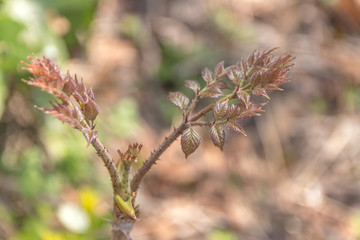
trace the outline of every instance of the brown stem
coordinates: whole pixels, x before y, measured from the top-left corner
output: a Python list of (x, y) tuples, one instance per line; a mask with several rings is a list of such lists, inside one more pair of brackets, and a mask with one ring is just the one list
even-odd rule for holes
[(121, 183), (119, 174), (113, 160), (106, 149), (105, 148), (100, 141), (96, 138), (95, 140), (91, 142), (91, 143), (96, 150), (98, 155), (103, 161), (110, 175), (113, 187), (114, 192), (116, 193), (120, 193), (121, 191)]
[(149, 171), (152, 166), (164, 151), (175, 141), (177, 137), (181, 135), (183, 131), (187, 128), (186, 123), (183, 122), (178, 128), (177, 128), (167, 137), (165, 139), (159, 146), (158, 148), (151, 153), (150, 157), (146, 160), (142, 166), (138, 171), (134, 177), (131, 182), (131, 190), (132, 192), (136, 192), (144, 175)]
[(215, 104), (215, 102), (210, 105), (204, 108), (199, 112), (193, 116), (189, 119), (189, 122), (193, 122), (197, 120), (203, 116), (204, 116), (209, 112), (211, 111)]
[(198, 121), (194, 122), (189, 122), (188, 124), (192, 126), (199, 126), (201, 127), (206, 126), (210, 126), (214, 123), (209, 122)]
[(185, 119), (185, 121), (187, 121), (191, 113), (195, 107), (200, 98), (199, 94), (197, 93), (194, 99), (193, 99), (191, 104), (187, 111)]

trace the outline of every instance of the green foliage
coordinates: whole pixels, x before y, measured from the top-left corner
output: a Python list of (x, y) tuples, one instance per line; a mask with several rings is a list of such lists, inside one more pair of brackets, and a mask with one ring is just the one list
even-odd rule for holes
[(216, 229), (208, 235), (207, 240), (239, 240), (239, 238), (232, 232), (228, 230), (220, 229)]
[(69, 49), (80, 48), (84, 47), (84, 43), (80, 41), (79, 36), (80, 35), (86, 39), (90, 32), (88, 30), (92, 21), (93, 21), (96, 8), (98, 0), (79, 0), (75, 1), (71, 0), (50, 0), (52, 1), (44, 0), (35, 0), (39, 3), (46, 9), (52, 9), (58, 12), (62, 16), (66, 17), (71, 24), (69, 31), (64, 37), (64, 39)]
[(46, 55), (62, 60), (67, 57), (67, 51), (61, 39), (53, 34), (46, 24), (45, 13), (45, 9), (35, 1), (27, 0), (13, 0), (9, 1), (5, 1), (0, 7), (0, 69), (6, 73), (10, 72), (15, 73), (18, 69), (19, 62), (25, 58), (25, 57), (34, 53), (42, 52)]
[(6, 82), (4, 76), (3, 72), (0, 69), (0, 117), (1, 117), (4, 110), (5, 105), (5, 101), (7, 97), (8, 93), (8, 87)]
[(20, 34), (25, 30), (25, 26), (22, 24), (12, 19), (6, 14), (2, 12), (0, 15), (0, 33), (1, 31), (0, 40), (0, 66), (3, 71), (14, 71), (19, 62), (27, 55), (31, 54), (31, 50), (27, 47), (24, 41), (20, 38)]
[(139, 119), (140, 118), (139, 113), (139, 108), (137, 104), (133, 99), (129, 98), (123, 98), (115, 105), (110, 107), (104, 111), (100, 117), (100, 121), (107, 123), (99, 127), (103, 129), (101, 130), (109, 131), (113, 137), (114, 133), (115, 134), (120, 137), (131, 137), (137, 134), (137, 129), (140, 124)]

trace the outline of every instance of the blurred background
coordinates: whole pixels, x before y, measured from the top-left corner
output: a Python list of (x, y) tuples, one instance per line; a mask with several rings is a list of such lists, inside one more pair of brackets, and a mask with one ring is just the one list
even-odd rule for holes
[(295, 240), (312, 239), (341, 240), (360, 239), (360, 116), (360, 0), (354, 0), (123, 0), (0, 0), (0, 239), (20, 240), (109, 239), (111, 227), (105, 220), (111, 218), (110, 210), (112, 190), (107, 172), (91, 147), (87, 148), (81, 133), (33, 108), (34, 105), (47, 106), (50, 97), (37, 89), (27, 86), (19, 80), (30, 77), (24, 71), (20, 62), (30, 55), (50, 57), (64, 70), (82, 77), (88, 86), (93, 86), (100, 113), (97, 124), (100, 137), (114, 157), (117, 149), (125, 150), (129, 143), (137, 141), (145, 145), (141, 156), (145, 159), (179, 121), (180, 113), (167, 100), (167, 91), (183, 91), (191, 97), (191, 91), (184, 88), (184, 79), (200, 80), (201, 70), (206, 66), (211, 69), (223, 59), (227, 67), (257, 49), (279, 47), (275, 54), (290, 52), (296, 56), (296, 65), (290, 73), (292, 81), (284, 86), (286, 91), (273, 93), (263, 115), (243, 123), (248, 137), (228, 133), (223, 153), (213, 146), (207, 132), (202, 130), (202, 143), (194, 154), (185, 160), (178, 141), (170, 147), (142, 184), (137, 200), (140, 205), (141, 216), (132, 232), (133, 239), (156, 240)]

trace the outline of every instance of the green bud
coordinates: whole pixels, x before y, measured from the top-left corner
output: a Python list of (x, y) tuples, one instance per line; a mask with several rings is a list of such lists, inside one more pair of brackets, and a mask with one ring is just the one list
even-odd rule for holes
[(117, 205), (123, 213), (134, 220), (136, 220), (137, 219), (135, 213), (135, 211), (133, 207), (131, 202), (131, 198), (130, 198), (125, 202), (120, 196), (116, 194), (115, 197), (115, 201)]

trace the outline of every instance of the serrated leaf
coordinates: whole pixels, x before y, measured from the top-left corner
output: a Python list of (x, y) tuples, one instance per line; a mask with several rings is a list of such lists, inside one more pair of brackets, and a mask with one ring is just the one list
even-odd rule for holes
[(222, 152), (225, 139), (225, 132), (222, 128), (221, 126), (217, 125), (212, 125), (210, 129), (210, 136), (215, 146), (219, 147), (221, 150)]
[(231, 104), (229, 108), (228, 109), (228, 113), (227, 118), (230, 119), (237, 118), (241, 112), (241, 107), (235, 104)]
[(200, 144), (200, 139), (201, 141), (200, 135), (192, 128), (188, 128), (182, 133), (181, 140), (181, 146), (186, 158), (197, 149)]
[(267, 102), (259, 104), (256, 104), (252, 102), (250, 102), (248, 109), (244, 110), (246, 111), (241, 111), (237, 118), (240, 119), (250, 118), (250, 117), (254, 116), (258, 116), (260, 115), (259, 112), (263, 111), (262, 108)]
[(189, 88), (190, 89), (195, 92), (196, 95), (200, 90), (200, 86), (198, 82), (191, 80), (186, 80), (185, 83), (185, 87)]
[(168, 96), (168, 100), (176, 106), (181, 110), (184, 110), (187, 105), (189, 104), (189, 100), (185, 95), (180, 92), (170, 92)]
[(96, 104), (92, 99), (88, 99), (87, 103), (84, 104), (83, 111), (84, 116), (87, 120), (94, 121), (96, 118), (99, 112), (98, 106)]
[(246, 110), (249, 106), (250, 100), (250, 95), (245, 91), (239, 90), (241, 91), (236, 92), (237, 96), (244, 104), (246, 108)]
[(220, 89), (221, 90), (226, 89), (230, 89), (226, 83), (222, 80), (218, 80), (216, 81), (211, 83), (210, 86), (212, 87), (216, 87)]
[(200, 92), (200, 96), (203, 98), (217, 98), (225, 95), (221, 90), (220, 88), (214, 85), (212, 85), (206, 88), (202, 91)]
[(213, 80), (212, 78), (212, 74), (210, 70), (206, 67), (205, 67), (202, 72), (202, 78), (203, 78), (207, 85)]
[(226, 72), (224, 66), (224, 61), (221, 61), (221, 62), (217, 64), (214, 70), (215, 78), (218, 79), (219, 79), (226, 76), (227, 73)]
[(237, 86), (240, 82), (242, 78), (242, 74), (240, 70), (235, 66), (232, 67), (228, 68), (227, 69), (227, 77), (231, 80), (233, 84)]
[(263, 88), (258, 88), (256, 89), (255, 89), (251, 92), (255, 95), (258, 96), (262, 96), (268, 98), (266, 99), (270, 99), (270, 98), (266, 92), (267, 91)]
[(213, 108), (213, 114), (214, 120), (218, 120), (222, 119), (227, 115), (228, 111), (228, 100), (224, 101), (216, 102)]
[(272, 84), (268, 84), (265, 86), (265, 90), (268, 91), (273, 91), (278, 90), (276, 91), (280, 91), (284, 90), (280, 88), (276, 85), (278, 84), (270, 83)]
[(232, 131), (236, 133), (240, 133), (244, 135), (245, 136), (247, 136), (242, 126), (238, 123), (234, 121), (228, 121), (227, 123), (227, 127)]

